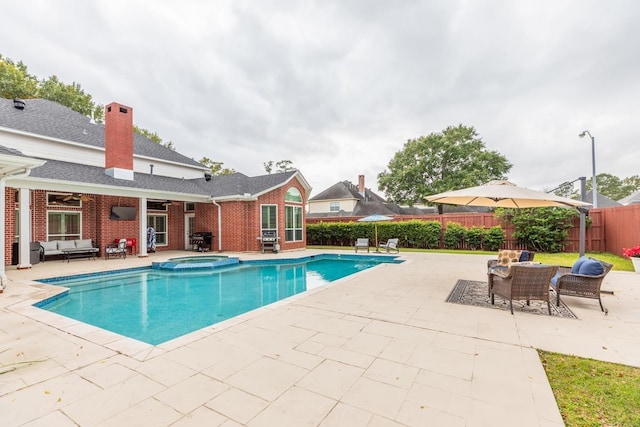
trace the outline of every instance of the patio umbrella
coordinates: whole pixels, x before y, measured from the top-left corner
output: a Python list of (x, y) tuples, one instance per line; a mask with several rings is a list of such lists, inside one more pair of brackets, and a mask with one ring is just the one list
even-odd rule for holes
[(582, 201), (566, 198), (517, 186), (509, 181), (492, 181), (484, 185), (446, 192), (429, 196), (425, 199), (431, 202), (457, 205), (513, 208), (558, 207), (575, 207), (590, 206), (590, 204)]
[(393, 220), (393, 217), (386, 216), (378, 214), (374, 214), (359, 219), (358, 222), (374, 222), (375, 235), (375, 239), (376, 251), (379, 251), (378, 246), (377, 222), (384, 221), (388, 221)]

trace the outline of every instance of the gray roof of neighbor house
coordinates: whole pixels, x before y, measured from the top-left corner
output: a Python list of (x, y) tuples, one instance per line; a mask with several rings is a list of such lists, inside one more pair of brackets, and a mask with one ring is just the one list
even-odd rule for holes
[(633, 204), (640, 203), (640, 191), (636, 191), (630, 195), (617, 201), (623, 205), (629, 205)]
[(310, 199), (310, 201), (345, 199), (354, 199), (368, 201), (376, 201), (384, 203), (386, 200), (370, 190), (365, 188), (365, 195), (359, 194), (358, 187), (349, 181), (345, 180), (346, 181), (338, 182)]
[[(21, 131), (97, 147), (104, 148), (105, 137), (104, 133), (105, 129), (104, 124), (96, 124), (90, 123), (90, 118), (72, 110), (67, 107), (52, 101), (41, 99), (24, 99), (24, 109), (18, 109), (14, 107), (14, 100), (0, 97), (0, 126)], [(205, 167), (198, 162), (177, 152), (152, 141), (145, 137), (134, 133), (134, 154), (194, 166)]]
[[(597, 193), (598, 208), (604, 208), (609, 207), (622, 206), (623, 204), (610, 198), (599, 193)], [(585, 202), (592, 203), (593, 198), (593, 194), (592, 190), (588, 190), (585, 195)]]

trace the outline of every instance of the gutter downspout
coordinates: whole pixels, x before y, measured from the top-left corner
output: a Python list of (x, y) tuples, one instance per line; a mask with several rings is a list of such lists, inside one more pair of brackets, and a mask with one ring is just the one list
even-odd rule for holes
[[(6, 184), (6, 180), (10, 178), (19, 178), (28, 176), (33, 168), (25, 168), (11, 174), (0, 177), (0, 196), (2, 200), (0, 203), (0, 227), (4, 227), (6, 223), (6, 214), (5, 216), (6, 209), (5, 202)], [(3, 228), (0, 234), (0, 294), (7, 287), (8, 279), (5, 272), (5, 241), (6, 235)]]
[(221, 234), (222, 230), (222, 226), (221, 221), (222, 220), (221, 215), (221, 206), (212, 198), (211, 200), (214, 205), (218, 208), (218, 228), (217, 232), (218, 236), (218, 252), (222, 252), (222, 246), (221, 248), (222, 238)]

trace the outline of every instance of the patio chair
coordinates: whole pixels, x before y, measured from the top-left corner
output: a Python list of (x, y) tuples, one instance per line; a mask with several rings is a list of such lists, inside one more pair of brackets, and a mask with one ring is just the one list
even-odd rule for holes
[(491, 304), (494, 305), (494, 296), (497, 295), (509, 301), (510, 305), (511, 314), (513, 314), (513, 300), (526, 300), (528, 306), (531, 300), (541, 300), (547, 302), (549, 315), (551, 315), (550, 302), (550, 282), (557, 270), (557, 266), (537, 265), (510, 265), (508, 276), (503, 277), (497, 274), (493, 279), (493, 286), (491, 290)]
[(496, 272), (505, 273), (511, 264), (517, 262), (532, 262), (535, 256), (535, 252), (526, 250), (500, 250), (497, 259), (492, 259), (487, 261), (488, 287), (488, 295), (490, 296), (493, 282), (493, 278)]
[(367, 238), (357, 238), (357, 239), (354, 246), (355, 246), (355, 252), (357, 253), (359, 248), (360, 249), (366, 249), (369, 254), (370, 247), (369, 249), (369, 239)]
[[(557, 295), (556, 304), (560, 305), (560, 295), (574, 296), (579, 297), (597, 299), (603, 312), (608, 315), (608, 310), (604, 308), (601, 299), (601, 287), (604, 277), (609, 273), (612, 268), (612, 264), (593, 258), (587, 257), (582, 257), (571, 267), (558, 267), (558, 273), (551, 281), (552, 286), (555, 290)], [(599, 266), (593, 263), (599, 263)]]
[(398, 245), (399, 239), (397, 238), (392, 238), (394, 239), (389, 239), (385, 242), (380, 242), (378, 246), (378, 249), (385, 249), (387, 253), (390, 253), (394, 251), (399, 254), (399, 250)]
[(127, 243), (127, 239), (119, 239), (118, 241), (108, 245), (105, 248), (105, 254), (107, 260), (111, 256), (120, 256), (126, 259)]

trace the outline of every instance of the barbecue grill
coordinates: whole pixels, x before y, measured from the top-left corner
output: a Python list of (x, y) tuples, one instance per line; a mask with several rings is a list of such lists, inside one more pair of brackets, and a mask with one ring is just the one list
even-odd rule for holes
[(279, 249), (279, 238), (276, 231), (263, 231), (261, 237), (256, 238), (261, 242), (261, 252), (264, 253), (266, 249), (271, 250), (275, 253), (277, 253)]
[(193, 250), (196, 250), (200, 252), (205, 252), (211, 249), (212, 240), (213, 236), (211, 232), (194, 232), (191, 236), (191, 243)]

